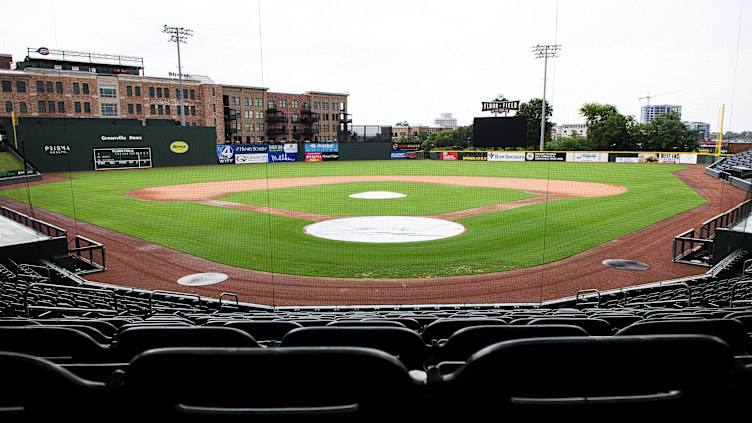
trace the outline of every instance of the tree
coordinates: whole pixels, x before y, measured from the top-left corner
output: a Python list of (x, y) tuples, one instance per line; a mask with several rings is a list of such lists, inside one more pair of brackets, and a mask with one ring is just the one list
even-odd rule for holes
[(455, 130), (447, 130), (430, 134), (422, 144), (422, 150), (429, 151), (438, 148), (456, 147), (464, 149), (472, 146), (472, 125), (468, 126), (459, 127)]
[(586, 150), (632, 150), (636, 149), (637, 136), (639, 129), (639, 125), (632, 116), (627, 116), (620, 114), (614, 105), (595, 103), (586, 103), (580, 109), (580, 113), (585, 119), (587, 128), (586, 145)]
[[(527, 131), (526, 148), (532, 150), (537, 150), (540, 146), (540, 136), (542, 99), (538, 98), (534, 98), (527, 103), (521, 103), (517, 115), (527, 117)], [(544, 136), (544, 143), (550, 142), (551, 138), (552, 123), (550, 121), (553, 110), (549, 103), (546, 101), (545, 131)]]
[(666, 113), (658, 116), (641, 127), (640, 134), (640, 139), (643, 149), (653, 151), (695, 151), (699, 146), (697, 131), (687, 129), (685, 125), (681, 122), (680, 116), (676, 113)]
[(565, 138), (560, 138), (556, 140), (553, 140), (545, 145), (545, 149), (549, 151), (581, 151), (589, 149), (587, 143), (586, 139), (584, 137), (576, 136), (572, 135), (574, 136)]
[(396, 122), (395, 126), (405, 127), (409, 127), (409, 123), (406, 121)]

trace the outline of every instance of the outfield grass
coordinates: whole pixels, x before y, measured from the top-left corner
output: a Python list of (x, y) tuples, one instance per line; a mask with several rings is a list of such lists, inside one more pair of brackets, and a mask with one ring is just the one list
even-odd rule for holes
[(0, 152), (0, 172), (5, 171), (18, 170), (23, 169), (23, 162), (10, 152)]
[[(237, 165), (74, 173), (72, 181), (30, 187), (31, 201), (34, 205), (175, 249), (229, 265), (288, 274), (370, 278), (432, 277), (494, 272), (532, 266), (565, 258), (703, 204), (705, 200), (671, 174), (682, 166), (652, 164), (399, 161), (286, 163), (262, 165)], [(308, 221), (195, 203), (175, 202), (148, 202), (125, 197), (125, 191), (145, 187), (240, 179), (324, 176), (331, 175), (450, 175), (513, 177), (609, 183), (626, 186), (629, 191), (617, 196), (593, 198), (570, 198), (459, 219), (469, 229), (460, 236), (432, 241), (395, 244), (350, 243), (316, 238), (301, 232)], [(319, 187), (289, 191), (284, 189), (254, 192), (252, 203), (280, 208), (296, 207), (304, 211), (317, 201)], [(427, 210), (460, 210), (475, 200), (472, 188), (425, 184)], [(369, 206), (362, 210), (341, 206), (324, 214), (347, 215), (379, 214), (383, 206)], [(488, 195), (511, 199), (523, 194), (519, 191), (484, 189)], [(0, 191), (0, 195), (28, 203), (25, 189)], [(356, 184), (371, 190), (403, 191), (390, 188), (395, 183), (374, 184)], [(240, 200), (248, 192), (235, 194)], [(264, 193), (271, 202), (264, 203)]]
[[(226, 201), (333, 216), (358, 216), (381, 215), (401, 216), (438, 214), (536, 197), (519, 190), (418, 183), (394, 182), (359, 182), (276, 189), (272, 190), (236, 192), (221, 198)], [(400, 198), (377, 200), (372, 199), (350, 198), (349, 195), (368, 191), (386, 191), (400, 193), (407, 196)]]

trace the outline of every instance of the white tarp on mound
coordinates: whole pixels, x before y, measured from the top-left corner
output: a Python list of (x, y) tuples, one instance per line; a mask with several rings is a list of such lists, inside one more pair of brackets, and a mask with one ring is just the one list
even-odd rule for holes
[(406, 194), (384, 191), (369, 191), (353, 194), (348, 195), (348, 197), (362, 199), (389, 199), (406, 197)]
[(366, 216), (334, 219), (308, 225), (304, 228), (304, 232), (315, 237), (341, 241), (376, 243), (398, 243), (426, 241), (452, 237), (465, 232), (465, 227), (455, 222), (432, 218), (403, 216)]

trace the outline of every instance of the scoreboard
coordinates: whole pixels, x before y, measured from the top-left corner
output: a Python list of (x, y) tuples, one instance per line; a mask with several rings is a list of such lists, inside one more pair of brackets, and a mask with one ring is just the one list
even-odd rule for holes
[(93, 149), (94, 161), (94, 170), (124, 169), (147, 168), (152, 168), (152, 162), (151, 147), (125, 148), (113, 148)]

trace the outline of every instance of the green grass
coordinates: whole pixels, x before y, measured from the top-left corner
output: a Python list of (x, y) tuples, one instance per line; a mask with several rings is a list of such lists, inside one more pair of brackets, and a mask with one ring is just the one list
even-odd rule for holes
[(13, 153), (9, 152), (0, 152), (0, 172), (5, 171), (18, 170), (23, 169), (23, 162), (16, 157)]
[[(609, 241), (703, 204), (705, 200), (670, 173), (684, 167), (672, 165), (605, 163), (446, 162), (434, 161), (374, 161), (360, 162), (287, 163), (262, 165), (236, 165), (73, 173), (73, 180), (30, 187), (31, 202), (36, 206), (208, 259), (235, 266), (280, 273), (342, 277), (380, 278), (431, 277), (493, 272), (532, 266), (561, 259)], [(457, 175), (535, 178), (609, 183), (626, 186), (628, 191), (618, 196), (593, 198), (571, 198), (459, 219), (469, 229), (462, 235), (441, 240), (396, 244), (351, 243), (314, 238), (301, 232), (308, 221), (193, 203), (177, 202), (147, 202), (124, 197), (126, 191), (144, 187), (239, 179), (326, 176), (331, 175)], [(264, 205), (263, 193), (272, 199), (271, 207), (285, 208), (296, 203), (316, 202), (317, 195), (304, 195), (305, 189), (289, 194), (282, 190), (255, 193), (254, 203)], [(428, 195), (426, 208), (443, 209), (441, 192), (449, 192), (457, 187), (443, 186), (447, 190)], [(26, 189), (0, 191), (0, 195), (27, 202)], [(371, 213), (351, 212), (355, 214), (377, 214), (383, 206), (373, 206)], [(513, 195), (521, 192), (498, 190), (502, 197)], [(368, 184), (369, 190), (394, 185)], [(426, 183), (425, 191), (442, 186)], [(340, 215), (353, 208), (345, 208), (331, 214)], [(465, 186), (460, 192), (471, 193)]]
[[(431, 215), (536, 197), (520, 190), (502, 189), (433, 184), (396, 182), (359, 182), (276, 189), (238, 192), (220, 198), (226, 201), (333, 216), (404, 215)], [(405, 197), (390, 199), (368, 199), (350, 198), (348, 195), (367, 191), (387, 191), (405, 194)]]

